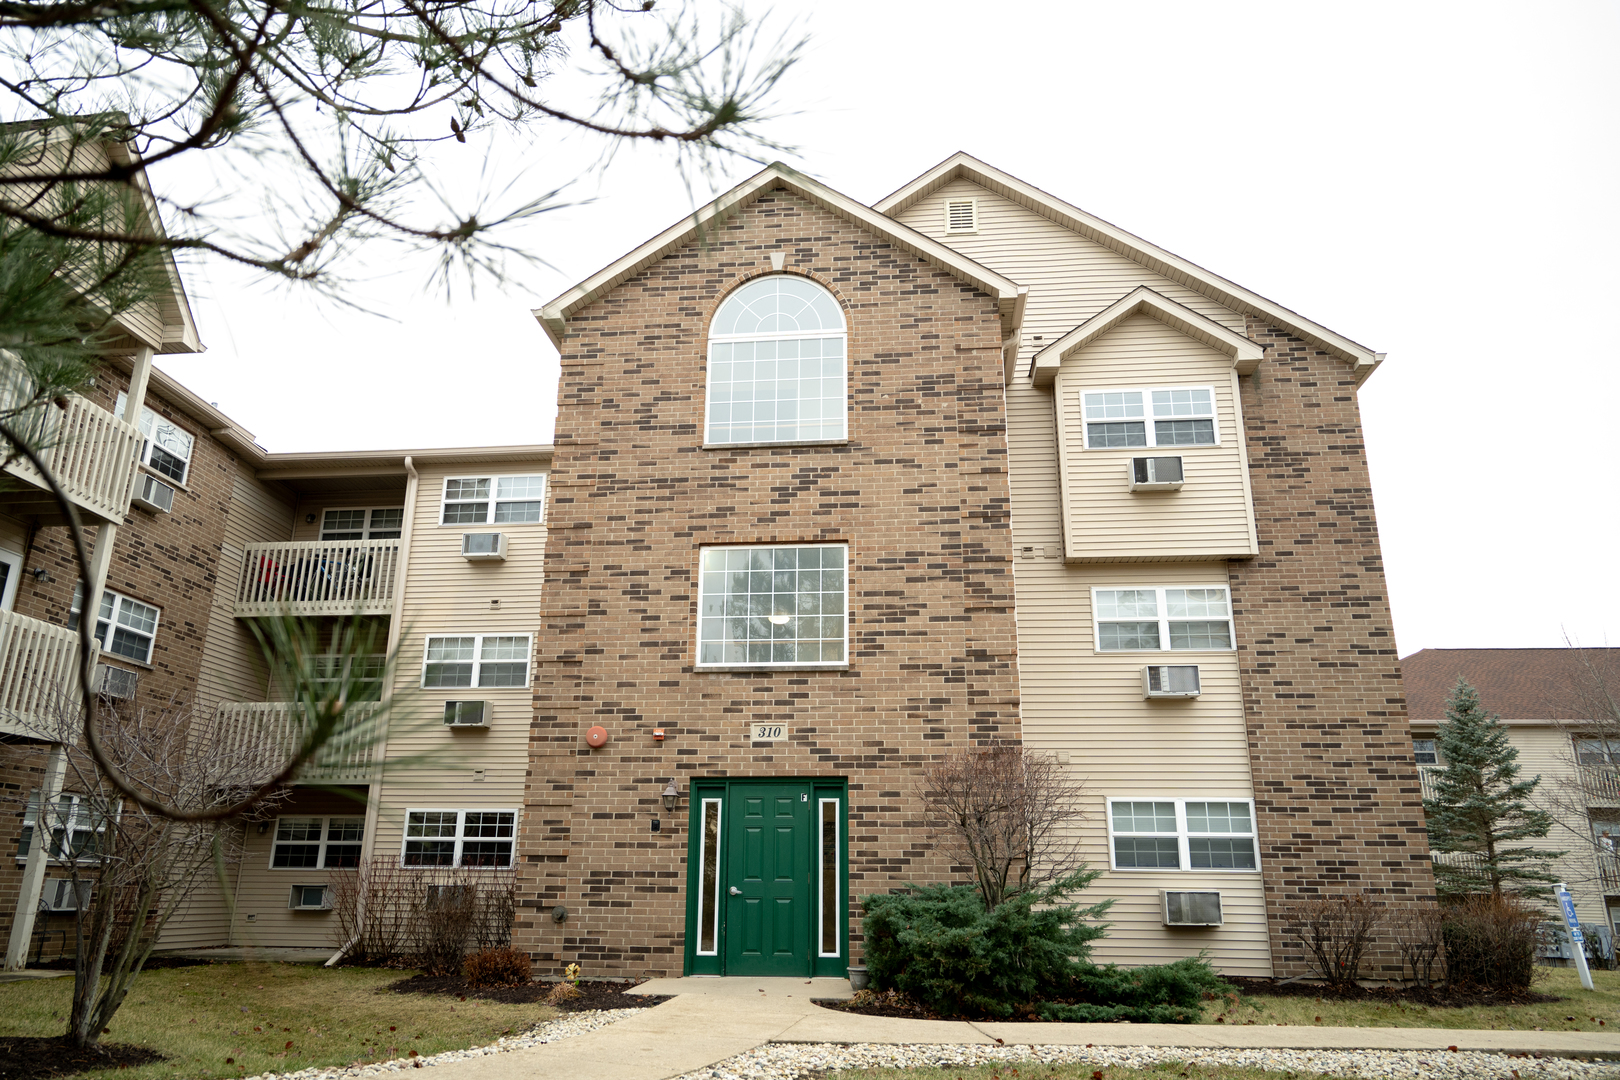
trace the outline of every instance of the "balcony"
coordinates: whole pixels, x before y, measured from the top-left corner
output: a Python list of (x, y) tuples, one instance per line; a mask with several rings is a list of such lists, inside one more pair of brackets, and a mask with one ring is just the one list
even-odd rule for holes
[[(216, 710), (214, 733), (219, 742), (212, 752), (222, 757), (232, 756), (264, 762), (266, 770), (274, 769), (297, 751), (304, 734), (303, 705), (285, 702), (224, 702)], [(365, 702), (348, 708), (341, 730), (299, 774), (298, 783), (368, 783), (371, 779), (377, 732), (378, 704)], [(273, 773), (265, 771), (263, 780)]]
[(234, 615), (246, 618), (280, 615), (309, 616), (388, 615), (393, 609), (400, 556), (400, 540), (292, 541), (250, 544), (245, 547), (243, 568), (237, 591)]
[(0, 613), (0, 733), (36, 737), (62, 729), (66, 718), (79, 716), (81, 698), (77, 676), (79, 632), (8, 611)]
[[(68, 395), (61, 406), (51, 402), (35, 406), (12, 418), (12, 426), (35, 447), (41, 447), (40, 456), (76, 507), (92, 519), (89, 524), (120, 523), (128, 512), (143, 440), (139, 429), (77, 395)], [(19, 457), (2, 466), (4, 472), (29, 484), (28, 490), (6, 492), (5, 510), (15, 516), (37, 516), (42, 524), (59, 525), (67, 523), (44, 479), (27, 459)], [(0, 412), (7, 412), (25, 397), (19, 382), (0, 383)]]
[(1421, 797), (1425, 799), (1432, 799), (1436, 797), (1435, 786), (1435, 780), (1437, 775), (1444, 770), (1438, 766), (1419, 766), (1419, 772)]
[(1613, 765), (1583, 765), (1578, 770), (1582, 787), (1589, 805), (1620, 807), (1620, 768)]

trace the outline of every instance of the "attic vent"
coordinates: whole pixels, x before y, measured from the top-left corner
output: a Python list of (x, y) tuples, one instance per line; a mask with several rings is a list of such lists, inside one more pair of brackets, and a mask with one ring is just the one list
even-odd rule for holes
[(977, 199), (966, 199), (964, 200), (948, 200), (947, 205), (947, 233), (977, 232)]

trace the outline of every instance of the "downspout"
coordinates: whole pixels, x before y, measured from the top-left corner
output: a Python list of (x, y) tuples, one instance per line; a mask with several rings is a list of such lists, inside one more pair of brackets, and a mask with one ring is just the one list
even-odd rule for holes
[[(394, 583), (394, 597), (388, 633), (386, 654), (392, 664), (397, 657), (402, 635), (402, 623), (409, 557), (413, 538), (415, 510), (419, 489), (419, 476), (411, 456), (407, 455), (403, 462), (408, 479), (404, 503), (404, 517)], [(398, 674), (397, 670), (391, 670), (391, 677), (385, 686), (379, 726), (374, 736), (374, 762), (369, 782), (360, 867), (362, 875), (370, 865), (373, 856), (380, 811), (380, 796), (386, 756), (389, 720)], [(361, 935), (365, 918), (365, 895), (362, 889), (357, 899), (356, 934), (339, 948), (324, 964), (328, 967), (335, 966), (355, 946)]]

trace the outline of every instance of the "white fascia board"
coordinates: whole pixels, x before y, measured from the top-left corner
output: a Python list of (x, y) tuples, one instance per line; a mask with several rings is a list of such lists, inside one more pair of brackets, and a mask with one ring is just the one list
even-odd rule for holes
[[(173, 251), (164, 252), (165, 271), (170, 285), (169, 307), (164, 322), (161, 341), (149, 343), (161, 354), (202, 353), (207, 348), (202, 344)], [(118, 164), (135, 167), (134, 184), (140, 194), (148, 226), (155, 236), (167, 238), (161, 218), (159, 207), (137, 149), (133, 144), (108, 141), (107, 145), (110, 158)]]
[(568, 318), (603, 294), (697, 236), (706, 227), (720, 223), (763, 191), (779, 186), (890, 241), (901, 248), (975, 286), (997, 300), (1005, 330), (1014, 325), (1020, 308), (1019, 285), (952, 249), (780, 163), (773, 163), (689, 216), (532, 312), (554, 345), (560, 349)]
[(1140, 286), (1033, 355), (1030, 370), (1035, 386), (1049, 386), (1063, 362), (1126, 319), (1138, 314), (1147, 315), (1191, 338), (1232, 356), (1234, 369), (1241, 375), (1253, 374), (1263, 356), (1263, 348), (1257, 343), (1145, 286)]
[(1353, 365), (1359, 386), (1385, 356), (1217, 275), (960, 151), (873, 205), (881, 213), (894, 215), (956, 178), (965, 178), (1066, 227), (1232, 309), (1262, 317)]

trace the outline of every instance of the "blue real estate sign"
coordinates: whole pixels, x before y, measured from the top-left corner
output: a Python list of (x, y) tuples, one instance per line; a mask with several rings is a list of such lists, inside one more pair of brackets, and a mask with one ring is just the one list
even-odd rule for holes
[(1573, 942), (1577, 945), (1584, 944), (1584, 938), (1571, 894), (1567, 891), (1559, 890), (1557, 896), (1568, 928)]

